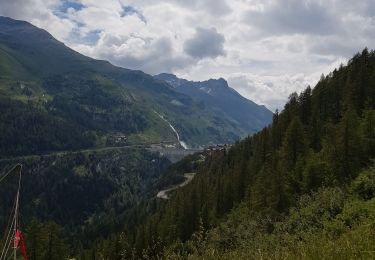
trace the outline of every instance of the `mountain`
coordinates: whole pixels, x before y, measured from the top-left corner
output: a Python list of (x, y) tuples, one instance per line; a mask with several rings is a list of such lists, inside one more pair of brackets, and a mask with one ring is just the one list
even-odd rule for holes
[(229, 87), (227, 82), (221, 78), (216, 80), (212, 79), (200, 82), (188, 81), (187, 80), (178, 78), (172, 74), (163, 73), (155, 76), (153, 76), (157, 79), (163, 80), (175, 88), (175, 90), (188, 96), (204, 104), (205, 108), (214, 114), (232, 121), (235, 125), (249, 133), (256, 132), (272, 120), (272, 112), (268, 110), (265, 106), (261, 106), (245, 98), (233, 89)]
[[(242, 126), (237, 119), (222, 113), (216, 113), (214, 109), (193, 97), (181, 92), (164, 82), (142, 72), (116, 67), (106, 61), (96, 60), (77, 53), (52, 37), (49, 33), (26, 22), (0, 16), (0, 106), (1, 112), (0, 129), (2, 133), (0, 140), (0, 155), (5, 156), (39, 153), (61, 150), (70, 150), (113, 145), (112, 140), (119, 136), (126, 136), (128, 143), (140, 143), (177, 142), (177, 134), (182, 144), (187, 144), (190, 148), (210, 144), (232, 142), (254, 132), (269, 123), (269, 117), (265, 117), (263, 122), (255, 121), (247, 127)], [(247, 111), (250, 115), (253, 111)]]

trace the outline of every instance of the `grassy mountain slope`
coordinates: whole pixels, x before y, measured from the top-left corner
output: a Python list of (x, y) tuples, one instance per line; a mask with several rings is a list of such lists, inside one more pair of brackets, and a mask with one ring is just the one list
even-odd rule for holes
[[(231, 120), (216, 115), (185, 94), (177, 92), (170, 86), (140, 71), (134, 71), (113, 66), (109, 62), (92, 59), (75, 52), (53, 38), (49, 33), (26, 22), (0, 17), (0, 101), (7, 104), (1, 112), (1, 132), (8, 133), (0, 138), (1, 147), (0, 154), (9, 155), (47, 152), (53, 150), (74, 149), (105, 145), (111, 136), (126, 135), (130, 143), (171, 141), (176, 143), (176, 137), (169, 125), (158, 117), (155, 111), (164, 116), (178, 131), (182, 140), (192, 146), (232, 141), (249, 134), (244, 129), (232, 124)], [(18, 137), (31, 141), (33, 147), (28, 147), (20, 142), (15, 142)], [(71, 145), (62, 145), (69, 142), (69, 136), (73, 136), (77, 140)], [(38, 129), (29, 130), (24, 126), (31, 126)], [(17, 114), (17, 120), (13, 117), (13, 113)], [(38, 124), (32, 124), (33, 120), (37, 120)], [(13, 141), (17, 144), (12, 146)]]

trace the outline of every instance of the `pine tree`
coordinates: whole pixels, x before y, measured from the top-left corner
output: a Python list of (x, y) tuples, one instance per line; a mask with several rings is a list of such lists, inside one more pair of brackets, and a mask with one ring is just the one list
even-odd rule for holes
[(294, 117), (294, 118), (287, 129), (283, 140), (283, 144), (281, 150), (281, 157), (285, 165), (287, 170), (292, 170), (295, 165), (300, 157), (307, 152), (307, 140), (302, 123), (298, 117)]
[(358, 128), (358, 124), (359, 120), (354, 109), (349, 108), (345, 113), (339, 126), (339, 134), (338, 132), (339, 141), (338, 145), (339, 145), (338, 151), (340, 158), (338, 169), (338, 173), (341, 178), (351, 180), (354, 176), (354, 172), (359, 168), (361, 155), (360, 138)]
[(299, 97), (299, 101), (301, 108), (301, 121), (304, 125), (308, 125), (310, 121), (312, 107), (311, 100), (311, 88), (309, 85), (301, 94)]
[(375, 110), (371, 109), (371, 107), (370, 103), (367, 105), (367, 109), (363, 110), (362, 117), (360, 129), (362, 140), (361, 146), (364, 148), (364, 153), (369, 155), (369, 157), (374, 157), (375, 155)]
[(29, 259), (32, 260), (42, 259), (42, 253), (44, 249), (43, 246), (42, 235), (41, 233), (42, 225), (38, 220), (34, 218), (29, 225), (26, 230), (25, 244), (27, 249)]
[(43, 229), (43, 235), (45, 242), (45, 250), (44, 254), (43, 259), (47, 260), (52, 259), (66, 259), (68, 255), (68, 251), (66, 246), (62, 238), (62, 230), (60, 226), (53, 222), (46, 223)]

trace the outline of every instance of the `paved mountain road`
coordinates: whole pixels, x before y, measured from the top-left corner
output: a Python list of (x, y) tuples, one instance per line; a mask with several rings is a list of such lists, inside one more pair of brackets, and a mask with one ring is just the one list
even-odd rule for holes
[(179, 184), (164, 190), (159, 191), (156, 197), (162, 199), (169, 199), (168, 193), (174, 190), (185, 186), (190, 182), (192, 181), (196, 174), (197, 173), (185, 173), (184, 176), (186, 179), (183, 183)]

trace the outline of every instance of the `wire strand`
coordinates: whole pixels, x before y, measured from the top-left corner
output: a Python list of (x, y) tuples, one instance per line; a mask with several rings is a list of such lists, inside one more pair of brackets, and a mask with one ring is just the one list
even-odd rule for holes
[(5, 258), (5, 254), (6, 255), (8, 250), (9, 250), (8, 246), (8, 242), (10, 244), (11, 239), (11, 235), (14, 225), (14, 217), (13, 220), (8, 232), (8, 234), (7, 234), (4, 247), (2, 251), (1, 257), (0, 259), (3, 259), (3, 255)]
[(11, 170), (10, 170), (2, 176), (0, 178), (0, 183), (11, 173), (18, 167), (21, 166), (22, 168), (22, 165), (20, 164), (15, 165)]
[(12, 221), (15, 219), (12, 217), (14, 214), (16, 203), (16, 199), (13, 204), (13, 206), (11, 211), (9, 215), (9, 219), (7, 224), (6, 227), (5, 232), (3, 237), (3, 241), (6, 237), (8, 228), (12, 223)]
[(1, 254), (0, 260), (4, 259), (6, 256), (9, 250), (12, 240), (11, 238), (12, 230), (14, 226), (15, 218), (12, 222), (12, 224), (9, 230), (5, 243), (4, 247)]
[[(17, 190), (15, 202), (14, 217), (5, 242), (5, 245), (2, 251), (0, 259), (1, 260), (5, 259), (11, 246), (12, 240), (11, 238), (12, 230), (14, 231), (14, 236), (15, 236), (17, 228), (18, 215), (19, 203), (20, 189), (21, 185), (22, 169), (22, 165), (20, 164), (15, 165), (10, 171), (1, 177), (0, 182), (6, 178), (9, 174), (17, 169), (19, 169), (18, 174), (19, 172), (18, 188)], [(14, 254), (15, 258), (16, 256), (16, 248), (13, 249), (15, 249)], [(5, 255), (4, 253), (5, 250)]]
[[(11, 238), (9, 241), (8, 247), (7, 245), (7, 250), (5, 252), (3, 260), (4, 259), (5, 259), (8, 254), (9, 249), (11, 248), (12, 240)], [(10, 258), (12, 255), (13, 254), (10, 254)]]

